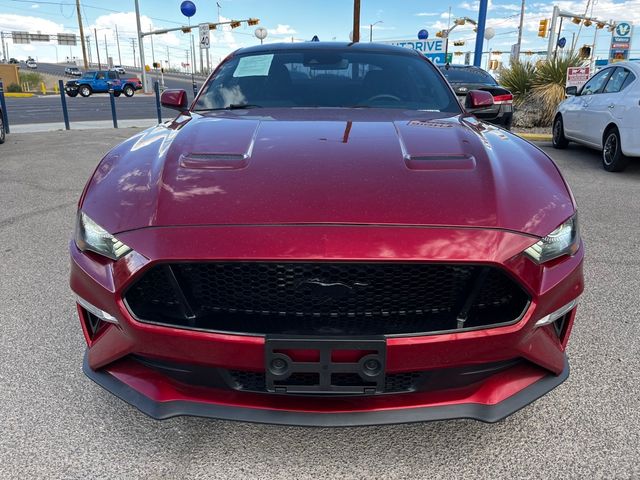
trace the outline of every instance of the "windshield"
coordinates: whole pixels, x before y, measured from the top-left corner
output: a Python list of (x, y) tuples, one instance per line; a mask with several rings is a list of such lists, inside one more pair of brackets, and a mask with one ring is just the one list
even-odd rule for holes
[(434, 66), (418, 56), (390, 53), (363, 52), (334, 49), (277, 51), (235, 56), (225, 63), (205, 87), (193, 110), (199, 111), (222, 109), (268, 107), (396, 108), (445, 112), (460, 112), (460, 107)]
[(440, 67), (441, 71), (450, 83), (459, 83), (497, 85), (496, 80), (488, 73), (480, 68), (466, 67), (462, 68), (450, 67), (448, 69), (445, 67)]

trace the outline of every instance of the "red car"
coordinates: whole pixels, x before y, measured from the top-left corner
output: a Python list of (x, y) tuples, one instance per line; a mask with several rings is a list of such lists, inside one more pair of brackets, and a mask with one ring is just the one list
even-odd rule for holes
[(492, 422), (513, 413), (565, 381), (570, 371), (565, 352), (583, 285), (583, 253), (573, 196), (555, 164), (541, 150), (508, 132), (477, 120), (471, 113), (493, 105), (490, 93), (471, 90), (463, 107), (437, 68), (416, 52), (384, 45), (312, 43), (256, 46), (235, 52), (217, 67), (189, 107), (184, 90), (163, 92), (163, 106), (180, 110), (176, 119), (133, 136), (104, 156), (80, 198), (75, 238), (70, 242), (71, 282), (87, 347), (83, 371), (94, 381), (154, 418), (190, 415), (259, 422), (322, 426), (377, 424), (467, 417)]

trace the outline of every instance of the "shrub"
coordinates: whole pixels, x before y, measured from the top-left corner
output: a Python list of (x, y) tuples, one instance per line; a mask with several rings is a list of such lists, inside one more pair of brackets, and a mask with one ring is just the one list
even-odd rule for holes
[(565, 90), (567, 70), (569, 67), (580, 66), (585, 62), (576, 55), (558, 55), (551, 59), (540, 63), (537, 68), (536, 74), (533, 82), (532, 99), (539, 104), (544, 122), (550, 125), (558, 105), (565, 99)]
[(27, 83), (31, 85), (38, 85), (44, 80), (41, 74), (34, 72), (23, 72), (19, 72), (20, 83)]
[(22, 87), (19, 85), (15, 83), (12, 83), (8, 85), (6, 91), (9, 93), (22, 93)]
[(507, 68), (503, 68), (500, 72), (500, 83), (512, 92), (514, 96), (514, 102), (518, 105), (522, 104), (528, 94), (532, 89), (536, 74), (536, 67), (533, 63), (526, 61), (515, 61)]

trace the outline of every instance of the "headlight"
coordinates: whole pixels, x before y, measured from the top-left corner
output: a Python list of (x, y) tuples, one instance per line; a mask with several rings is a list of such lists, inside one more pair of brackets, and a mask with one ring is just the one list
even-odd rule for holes
[(577, 218), (577, 213), (575, 215), (563, 223), (558, 228), (524, 251), (525, 253), (537, 263), (541, 264), (564, 255), (572, 255), (578, 250), (580, 242), (580, 237)]
[(75, 236), (75, 241), (78, 248), (82, 251), (91, 251), (107, 257), (113, 260), (117, 260), (131, 251), (131, 248), (120, 241), (101, 227), (85, 214), (81, 211), (78, 212)]

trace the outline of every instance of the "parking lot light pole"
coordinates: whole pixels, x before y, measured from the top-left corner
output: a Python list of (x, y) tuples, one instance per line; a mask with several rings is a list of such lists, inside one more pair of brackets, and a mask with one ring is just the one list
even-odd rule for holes
[(370, 32), (369, 41), (371, 44), (372, 40), (373, 27), (378, 24), (383, 23), (383, 22), (384, 21), (380, 20), (374, 23), (369, 25), (370, 27)]

